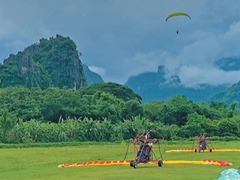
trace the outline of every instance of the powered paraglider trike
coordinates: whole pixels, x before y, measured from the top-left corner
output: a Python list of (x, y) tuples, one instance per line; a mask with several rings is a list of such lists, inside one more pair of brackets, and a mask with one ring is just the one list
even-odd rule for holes
[(196, 138), (197, 148), (196, 147), (194, 151), (197, 152), (204, 152), (204, 150), (209, 150), (209, 152), (212, 152), (212, 144), (211, 147), (208, 145), (207, 141), (209, 141), (209, 140), (206, 135), (205, 133), (202, 133)]
[[(162, 154), (160, 150), (160, 144), (159, 146), (160, 138), (161, 137), (154, 137), (154, 131), (150, 130), (147, 131), (143, 131), (145, 132), (139, 134), (134, 138), (129, 140), (133, 144), (134, 150), (134, 151), (136, 154), (135, 158), (134, 159), (130, 161), (130, 166), (136, 169), (139, 163), (144, 163), (153, 162), (153, 163), (157, 162), (158, 166), (162, 168), (163, 164)], [(158, 144), (158, 148), (160, 156), (158, 157), (156, 157), (156, 155), (154, 151), (154, 147), (153, 147), (157, 142)]]

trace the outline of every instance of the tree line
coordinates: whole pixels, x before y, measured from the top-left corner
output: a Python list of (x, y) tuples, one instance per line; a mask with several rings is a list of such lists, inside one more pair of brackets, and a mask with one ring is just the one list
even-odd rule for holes
[(79, 90), (75, 90), (67, 88), (59, 88), (53, 87), (43, 90), (39, 88), (28, 88), (20, 86), (0, 88), (0, 142), (5, 143), (49, 142), (76, 141), (118, 141), (130, 139), (138, 133), (145, 129), (152, 129), (157, 130), (162, 134), (165, 139), (191, 138), (196, 136), (200, 133), (206, 133), (210, 136), (225, 136), (240, 137), (240, 116), (236, 107), (237, 103), (235, 100), (230, 106), (221, 101), (203, 102), (195, 103), (184, 96), (176, 96), (164, 101), (153, 101), (143, 104), (141, 102), (141, 97), (125, 86), (113, 83), (100, 83), (84, 87)]

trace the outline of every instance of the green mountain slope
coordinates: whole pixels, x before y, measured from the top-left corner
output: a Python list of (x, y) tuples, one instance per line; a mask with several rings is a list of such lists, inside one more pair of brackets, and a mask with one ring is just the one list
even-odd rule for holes
[(240, 82), (239, 82), (235, 84), (231, 86), (231, 87), (227, 89), (223, 92), (217, 94), (212, 97), (211, 96), (211, 100), (216, 100), (214, 101), (218, 100), (226, 102), (228, 104), (230, 104), (234, 102), (235, 101), (239, 102), (238, 103), (237, 107), (240, 107), (240, 103), (239, 105), (240, 99)]
[(49, 87), (58, 87), (62, 88), (65, 87), (78, 89), (84, 85), (86, 81), (81, 61), (80, 61), (77, 49), (75, 43), (68, 37), (64, 37), (56, 34), (56, 38), (52, 37), (49, 39), (41, 39), (39, 43), (36, 43), (24, 49), (23, 51), (19, 52), (15, 55), (11, 54), (0, 66), (0, 87), (6, 87), (10, 86), (21, 85), (29, 87), (39, 87), (45, 89)]

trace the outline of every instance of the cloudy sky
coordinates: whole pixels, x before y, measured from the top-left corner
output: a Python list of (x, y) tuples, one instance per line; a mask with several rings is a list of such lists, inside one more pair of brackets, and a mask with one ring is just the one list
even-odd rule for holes
[[(240, 72), (225, 72), (214, 67), (213, 64), (217, 59), (225, 57), (240, 57), (240, 0), (0, 0), (0, 62), (2, 63), (4, 59), (8, 57), (10, 53), (15, 54), (31, 44), (39, 42), (39, 39), (52, 37), (58, 34), (69, 37), (76, 43), (78, 51), (82, 53), (81, 59), (82, 63), (88, 65), (90, 69), (100, 74), (106, 83), (110, 81), (124, 84), (130, 76), (133, 76), (143, 72), (150, 71), (156, 72), (159, 65), (165, 65), (169, 74), (177, 74), (185, 85), (190, 86), (201, 83), (217, 84), (230, 83), (237, 83), (240, 79)], [(191, 20), (187, 17), (183, 16), (173, 17), (166, 22), (165, 19), (167, 15), (175, 11), (183, 11), (187, 13), (191, 16)], [(180, 34), (175, 34), (178, 29)]]

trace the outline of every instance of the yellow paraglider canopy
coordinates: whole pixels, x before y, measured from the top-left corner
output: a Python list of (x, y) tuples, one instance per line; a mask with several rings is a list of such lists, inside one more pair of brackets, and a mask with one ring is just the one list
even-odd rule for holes
[(190, 18), (191, 20), (191, 18), (188, 14), (184, 12), (178, 11), (179, 12), (174, 12), (169, 14), (166, 18), (166, 21), (171, 18), (175, 16), (186, 16)]

